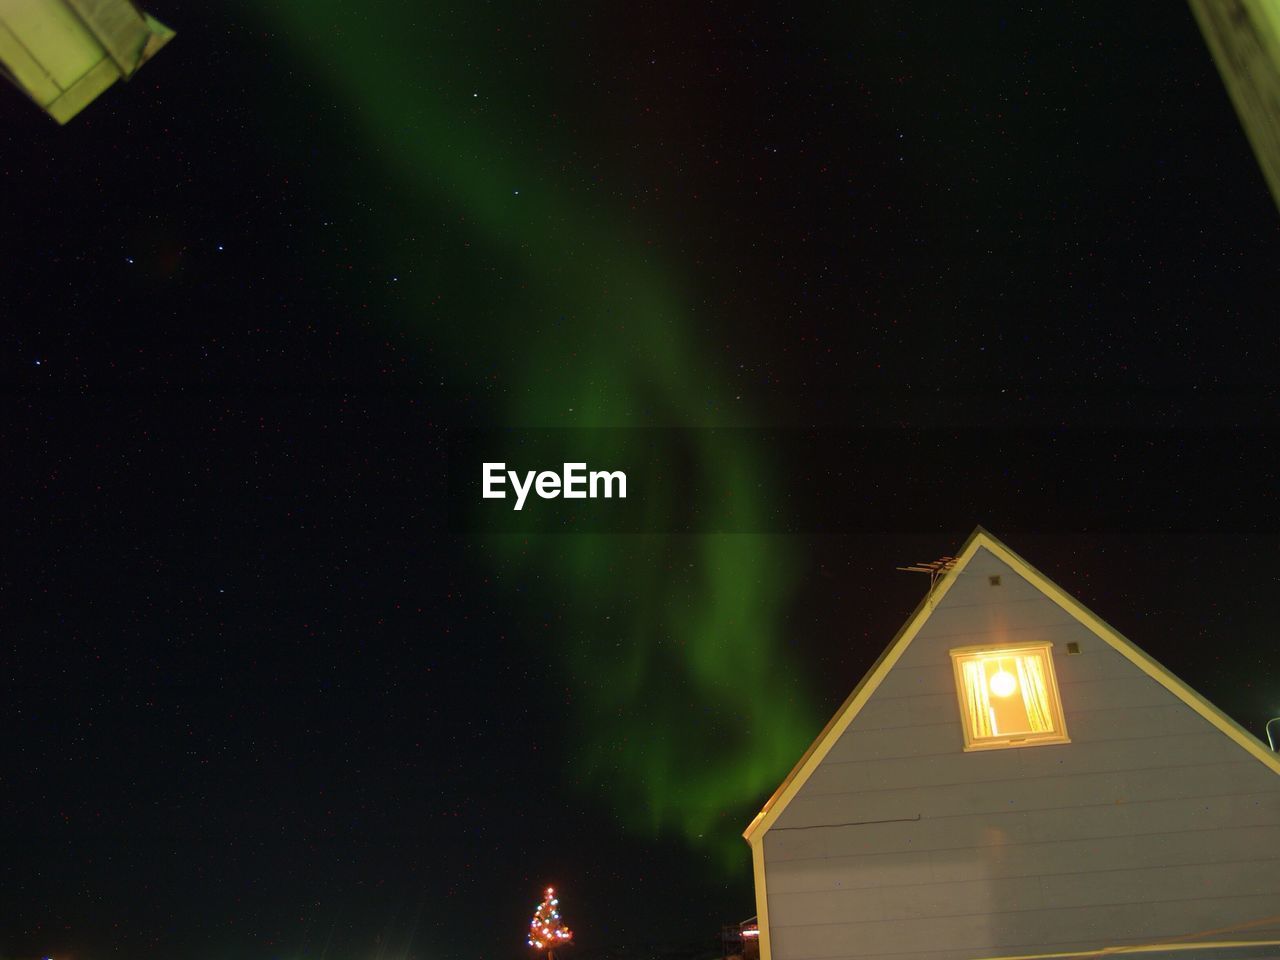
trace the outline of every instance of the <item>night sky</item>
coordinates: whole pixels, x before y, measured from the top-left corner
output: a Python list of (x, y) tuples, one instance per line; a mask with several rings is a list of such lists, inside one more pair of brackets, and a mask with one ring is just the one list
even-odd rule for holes
[[(718, 929), (755, 913), (744, 827), (924, 594), (925, 579), (893, 568), (953, 552), (980, 523), (1255, 733), (1280, 712), (1277, 366), (1280, 361), (1280, 220), (1189, 10), (1171, 3), (803, 6), (345, 3), (323, 0), (189, 4), (145, 4), (178, 35), (153, 61), (61, 129), (10, 86), (0, 87), (0, 505), (0, 957), (472, 960), (525, 956), (524, 931), (542, 888), (555, 883), (581, 959), (718, 956)], [(559, 500), (498, 531), (479, 511), (480, 447), (525, 468), (536, 443), (518, 428), (551, 428), (564, 458), (643, 463), (630, 498), (572, 524)]]

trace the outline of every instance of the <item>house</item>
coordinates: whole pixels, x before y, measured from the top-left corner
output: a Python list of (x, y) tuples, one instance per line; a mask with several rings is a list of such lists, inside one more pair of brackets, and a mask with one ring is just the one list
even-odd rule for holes
[(1145, 957), (1280, 958), (1280, 757), (987, 532), (979, 528), (744, 834), (752, 849), (762, 960), (967, 960), (1091, 956), (1120, 951)]

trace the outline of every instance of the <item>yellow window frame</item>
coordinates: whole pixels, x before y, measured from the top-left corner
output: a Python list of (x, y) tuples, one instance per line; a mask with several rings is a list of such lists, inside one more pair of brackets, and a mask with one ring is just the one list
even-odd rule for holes
[[(1039, 641), (1017, 644), (985, 644), (952, 649), (950, 653), (966, 752), (1069, 743), (1052, 653), (1053, 642)], [(990, 705), (992, 696), (1012, 697), (1015, 693), (1019, 696), (1027, 717), (1027, 730), (1000, 732)], [(1000, 679), (1003, 693), (993, 693), (990, 684)], [(998, 667), (997, 676), (987, 677), (987, 669), (994, 662)], [(1006, 664), (1015, 667), (1011, 674), (1006, 668)]]

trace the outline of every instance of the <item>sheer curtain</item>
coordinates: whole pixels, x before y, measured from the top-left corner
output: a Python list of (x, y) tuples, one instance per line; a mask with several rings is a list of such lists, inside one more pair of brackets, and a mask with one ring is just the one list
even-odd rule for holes
[(995, 732), (991, 710), (984, 663), (979, 660), (970, 660), (963, 663), (963, 669), (970, 722), (972, 739), (992, 736)]
[(1039, 655), (1028, 655), (1016, 657), (1018, 677), (1030, 729), (1033, 733), (1045, 732), (1051, 730), (1053, 725), (1044, 665)]

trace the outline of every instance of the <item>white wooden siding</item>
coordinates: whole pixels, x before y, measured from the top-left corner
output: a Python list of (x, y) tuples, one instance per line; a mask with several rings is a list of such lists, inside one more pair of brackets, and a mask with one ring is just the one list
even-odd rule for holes
[[(1177, 937), (1203, 930), (1217, 930), (1280, 914), (1280, 778), (1047, 598), (984, 548), (976, 555), (844, 734), (765, 835), (764, 847), (773, 960), (942, 960), (1075, 950)], [(962, 645), (1050, 639), (1071, 743), (965, 754), (949, 651)], [(1241, 933), (1242, 939), (1280, 937), (1280, 921)], [(1079, 656), (1066, 656), (1068, 641), (1080, 644)]]

